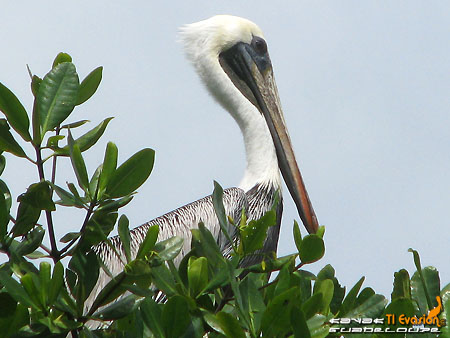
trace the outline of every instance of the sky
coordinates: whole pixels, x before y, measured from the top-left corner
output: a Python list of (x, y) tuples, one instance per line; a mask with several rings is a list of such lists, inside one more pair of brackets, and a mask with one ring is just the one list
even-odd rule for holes
[[(81, 79), (100, 64), (104, 67), (103, 80), (95, 96), (73, 112), (70, 121), (90, 119), (90, 125), (73, 133), (80, 135), (109, 116), (115, 117), (97, 146), (84, 154), (91, 174), (102, 160), (106, 143), (111, 140), (118, 145), (120, 163), (145, 146), (156, 150), (156, 161), (152, 175), (130, 204), (122, 210), (135, 226), (212, 192), (215, 179), (225, 188), (239, 185), (245, 166), (245, 155), (240, 131), (232, 118), (211, 99), (184, 56), (176, 35), (180, 26), (221, 14), (232, 14), (250, 19), (261, 27), (267, 41), (285, 117), (299, 165), (320, 224), (325, 225), (326, 256), (320, 261), (306, 268), (316, 272), (327, 263), (333, 266), (340, 281), (349, 290), (362, 275), (367, 276), (364, 284), (387, 296), (392, 292), (393, 273), (404, 267), (412, 274), (415, 270), (409, 247), (419, 250), (423, 266), (433, 265), (439, 270), (442, 287), (450, 282), (449, 248), (450, 230), (450, 153), (450, 44), (450, 3), (445, 1), (285, 1), (281, 3), (265, 1), (201, 1), (177, 2), (135, 1), (81, 1), (73, 2), (48, 1), (34, 2), (4, 2), (0, 13), (2, 50), (0, 54), (0, 81), (13, 91), (29, 111), (33, 107), (26, 64), (34, 74), (45, 75), (57, 53), (63, 51), (72, 55)], [(1, 178), (9, 184), (14, 199), (39, 177), (30, 163), (7, 156), (7, 166)], [(278, 250), (280, 256), (296, 252), (292, 231), (293, 220), (299, 218), (294, 204), (285, 188), (283, 221)], [(55, 216), (57, 237), (79, 229), (84, 214), (59, 207)], [(75, 181), (67, 160), (59, 163), (57, 182)]]

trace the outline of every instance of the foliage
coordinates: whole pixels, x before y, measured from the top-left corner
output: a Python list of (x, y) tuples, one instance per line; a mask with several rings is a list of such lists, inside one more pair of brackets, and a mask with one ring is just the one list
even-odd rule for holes
[[(8, 255), (8, 261), (0, 266), (0, 335), (7, 337), (65, 337), (70, 332), (73, 337), (203, 337), (206, 333), (210, 337), (320, 337), (333, 336), (333, 330), (344, 325), (335, 323), (338, 318), (383, 318), (388, 314), (421, 316), (436, 306), (436, 296), (440, 296), (444, 307), (439, 317), (444, 320), (450, 317), (450, 284), (441, 290), (438, 272), (432, 267), (421, 268), (418, 252), (412, 250), (417, 270), (411, 278), (405, 269), (395, 273), (391, 302), (368, 287), (362, 289), (364, 276), (347, 292), (337, 279), (333, 267), (327, 265), (316, 275), (304, 270), (305, 266), (319, 260), (325, 253), (323, 226), (318, 233), (302, 237), (298, 224), (294, 222), (293, 235), (298, 252), (284, 257), (263, 256), (258, 264), (242, 268), (242, 261), (262, 247), (268, 228), (276, 223), (275, 211), (271, 210), (259, 220), (247, 222), (245, 215), (239, 220), (230, 220), (225, 214), (222, 202), (222, 188), (216, 183), (212, 199), (223, 232), (233, 226), (238, 227), (239, 241), (232, 245), (231, 259), (224, 258), (213, 236), (202, 224), (192, 231), (192, 250), (176, 268), (173, 262), (183, 244), (182, 239), (175, 237), (157, 243), (158, 226), (150, 227), (136, 257), (132, 257), (130, 246), (129, 222), (125, 214), (119, 217), (119, 209), (131, 201), (135, 192), (147, 179), (153, 167), (154, 153), (152, 149), (142, 149), (118, 167), (118, 148), (113, 142), (108, 143), (103, 161), (93, 173), (88, 173), (82, 154), (97, 143), (112, 118), (107, 118), (96, 127), (74, 139), (73, 132), (88, 121), (66, 122), (75, 107), (85, 102), (96, 92), (102, 77), (102, 67), (95, 68), (80, 84), (76, 69), (69, 54), (59, 53), (49, 73), (42, 78), (30, 73), (34, 105), (30, 116), (17, 97), (5, 86), (0, 83), (0, 109), (7, 119), (0, 119), (0, 152), (25, 159), (36, 166), (40, 180), (30, 185), (26, 192), (19, 196), (16, 216), (11, 215), (12, 197), (5, 181), (0, 181), (0, 250)], [(89, 308), (85, 310), (85, 302), (98, 278), (102, 263), (90, 248), (101, 241), (108, 241), (107, 236), (116, 224), (126, 259), (125, 270), (106, 285)], [(68, 233), (57, 243), (54, 233), (53, 214), (62, 207), (78, 208), (86, 214), (78, 231)], [(57, 162), (69, 158), (77, 181), (61, 186), (55, 182)], [(18, 135), (35, 154), (34, 158), (16, 140)], [(94, 330), (89, 324), (93, 320), (102, 322), (104, 327)], [(6, 156), (0, 154), (0, 175), (6, 166)], [(166, 301), (156, 303), (155, 296), (164, 293)], [(450, 337), (449, 328), (442, 327), (442, 336)], [(43, 166), (51, 160), (49, 175)], [(45, 216), (45, 225), (39, 223), (41, 214)], [(46, 234), (51, 247), (43, 245)], [(66, 267), (62, 262), (64, 257), (70, 258)], [(386, 324), (365, 326), (386, 328)], [(432, 337), (423, 333), (421, 337)]]

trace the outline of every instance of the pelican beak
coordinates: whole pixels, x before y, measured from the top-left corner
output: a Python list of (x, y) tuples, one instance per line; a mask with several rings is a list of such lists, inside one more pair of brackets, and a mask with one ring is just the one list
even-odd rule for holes
[(264, 40), (255, 36), (251, 44), (239, 43), (227, 51), (220, 54), (219, 60), (222, 67), (236, 86), (258, 109), (264, 117), (270, 131), (275, 147), (280, 170), (290, 193), (296, 205), (299, 215), (305, 227), (309, 233), (316, 233), (318, 228), (318, 221), (306, 190), (294, 153), (284, 118), (270, 60)]

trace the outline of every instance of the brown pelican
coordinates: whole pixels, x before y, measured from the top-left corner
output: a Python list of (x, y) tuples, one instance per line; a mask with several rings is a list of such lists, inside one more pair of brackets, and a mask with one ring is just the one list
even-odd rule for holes
[[(224, 189), (224, 204), (226, 213), (236, 220), (240, 219), (241, 211), (245, 205), (249, 220), (259, 218), (272, 207), (277, 192), (281, 190), (280, 170), (304, 225), (310, 234), (316, 232), (318, 223), (299, 171), (283, 116), (266, 43), (262, 32), (258, 26), (250, 21), (239, 17), (221, 15), (182, 27), (180, 36), (183, 42), (186, 54), (206, 87), (215, 99), (219, 103), (229, 112), (239, 125), (244, 139), (247, 163), (244, 176), (238, 188)], [(208, 196), (157, 218), (130, 231), (132, 256), (136, 254), (149, 226), (156, 224), (160, 225), (159, 241), (177, 235), (184, 238), (184, 244), (179, 256), (175, 260), (176, 265), (190, 249), (192, 235), (189, 229), (196, 228), (201, 220), (215, 237), (223, 251), (230, 245), (221, 231), (212, 203), (212, 197)], [(112, 273), (117, 274), (123, 270), (123, 265), (114, 252), (104, 243), (99, 243), (94, 249)], [(281, 221), (282, 205), (280, 197), (277, 212), (277, 225), (269, 229), (262, 252), (276, 251)], [(101, 272), (98, 284), (91, 294), (91, 300), (105, 285), (110, 279), (105, 273)], [(122, 252), (120, 240), (118, 236), (111, 238), (111, 242)], [(236, 230), (230, 229), (231, 235), (236, 236)]]

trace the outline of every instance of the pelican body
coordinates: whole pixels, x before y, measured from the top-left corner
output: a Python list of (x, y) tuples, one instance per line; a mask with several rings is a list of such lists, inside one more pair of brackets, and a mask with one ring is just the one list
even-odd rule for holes
[[(236, 220), (240, 219), (242, 209), (245, 208), (248, 220), (258, 219), (271, 209), (278, 193), (277, 224), (269, 229), (261, 253), (276, 252), (282, 215), (281, 181), (280, 170), (290, 193), (297, 207), (300, 217), (308, 232), (313, 233), (318, 229), (318, 223), (299, 171), (283, 116), (266, 43), (262, 32), (258, 26), (249, 20), (232, 16), (221, 15), (182, 27), (180, 35), (183, 42), (186, 55), (194, 67), (201, 80), (215, 100), (233, 117), (239, 126), (244, 140), (247, 163), (243, 179), (238, 187), (225, 189), (223, 199), (226, 214)], [(149, 227), (155, 224), (159, 225), (160, 229), (158, 240), (163, 240), (176, 235), (184, 238), (184, 244), (180, 253), (175, 259), (175, 264), (179, 264), (182, 258), (190, 249), (192, 235), (190, 229), (197, 228), (200, 221), (210, 230), (222, 250), (226, 251), (230, 244), (222, 233), (214, 210), (211, 195), (169, 212), (130, 231), (132, 256), (136, 255)], [(93, 248), (114, 276), (124, 270), (121, 261), (105, 243), (101, 243)], [(110, 279), (102, 270), (98, 283), (90, 297), (94, 298)], [(111, 237), (112, 244), (124, 255), (119, 237)], [(237, 228), (228, 230), (233, 239), (237, 237)], [(255, 255), (252, 261), (246, 261), (246, 265), (255, 263), (261, 255)]]

